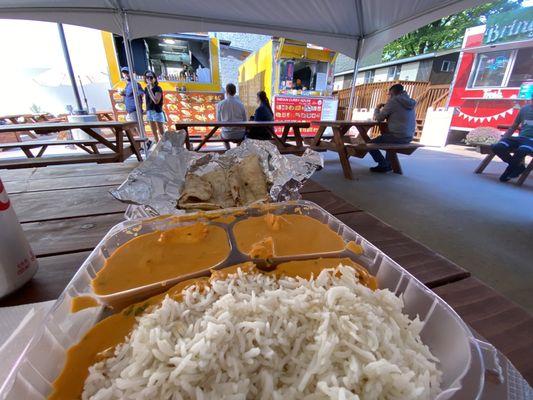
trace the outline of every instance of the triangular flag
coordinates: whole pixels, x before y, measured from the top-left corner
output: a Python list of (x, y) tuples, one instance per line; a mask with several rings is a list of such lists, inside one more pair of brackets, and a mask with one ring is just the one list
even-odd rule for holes
[(468, 120), (469, 122), (473, 120), (475, 118), (471, 116), (468, 116)]
[(495, 121), (499, 119), (500, 115), (498, 114), (494, 115), (493, 117)]
[(488, 118), (487, 116), (487, 121), (490, 122), (493, 118), (493, 116), (489, 116)]

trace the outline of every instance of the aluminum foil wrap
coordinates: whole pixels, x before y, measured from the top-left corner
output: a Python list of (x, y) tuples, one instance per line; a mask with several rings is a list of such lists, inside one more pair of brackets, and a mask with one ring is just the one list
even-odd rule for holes
[(318, 169), (323, 167), (323, 160), (320, 154), (310, 149), (306, 150), (302, 156), (290, 155), (282, 155), (274, 144), (268, 141), (246, 139), (240, 146), (231, 149), (222, 154), (212, 153), (201, 153), (190, 151), (184, 148), (185, 135), (180, 132), (167, 132), (149, 155), (147, 159), (131, 172), (128, 177), (118, 188), (111, 191), (112, 195), (119, 200), (131, 204), (126, 211), (126, 219), (138, 218), (168, 214), (179, 214), (186, 211), (176, 208), (177, 201), (181, 196), (187, 172), (194, 172), (201, 175), (211, 168), (215, 162), (227, 168), (249, 155), (254, 154), (258, 156), (262, 167), (270, 187), (270, 196), (272, 201), (295, 200), (301, 198), (298, 191), (306, 180)]

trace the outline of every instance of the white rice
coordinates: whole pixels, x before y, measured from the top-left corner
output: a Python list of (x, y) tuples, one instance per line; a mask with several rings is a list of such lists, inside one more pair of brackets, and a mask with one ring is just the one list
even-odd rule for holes
[(91, 366), (81, 399), (328, 399), (432, 399), (438, 394), (441, 374), (437, 367), (438, 361), (420, 339), (421, 322), (417, 319), (411, 320), (402, 312), (403, 302), (388, 290), (373, 291), (358, 283), (357, 274), (352, 267), (340, 266), (335, 270), (325, 270), (314, 280), (283, 278), (277, 279), (268, 275), (239, 272), (222, 280), (212, 282), (211, 287), (202, 291), (193, 286), (183, 292), (183, 302), (166, 297), (162, 304), (138, 318), (138, 323), (124, 344), (117, 346), (114, 356)]

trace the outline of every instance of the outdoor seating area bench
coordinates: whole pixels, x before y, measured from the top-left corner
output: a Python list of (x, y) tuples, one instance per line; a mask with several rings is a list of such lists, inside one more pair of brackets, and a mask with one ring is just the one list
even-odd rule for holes
[[(253, 121), (231, 122), (209, 121), (211, 122), (185, 121), (175, 121), (175, 127), (177, 131), (183, 130), (189, 138), (189, 128), (206, 127), (211, 128), (209, 132), (201, 139), (196, 147), (191, 147), (190, 142), (185, 141), (187, 148), (195, 151), (199, 151), (210, 141), (225, 143), (227, 149), (230, 142), (236, 142), (233, 140), (226, 140), (214, 136), (218, 129), (227, 127), (236, 128), (242, 128), (243, 131), (252, 128), (271, 128), (271, 141), (277, 146), (281, 153), (302, 154), (306, 149), (303, 142), (300, 129), (310, 128), (310, 122), (292, 121)], [(288, 137), (291, 129), (295, 138), (296, 146), (287, 143)], [(277, 126), (283, 129), (282, 135), (278, 136), (274, 130)]]
[[(49, 146), (65, 146), (70, 145), (75, 146), (85, 151), (90, 154), (101, 154), (97, 146), (100, 142), (90, 139), (88, 140), (35, 140), (22, 142), (0, 143), (0, 150), (6, 150), (20, 148), (28, 158), (37, 158), (42, 157), (44, 153)], [(134, 138), (135, 142), (139, 145), (141, 143), (146, 141), (146, 139)], [(39, 149), (38, 153), (34, 154), (31, 150), (34, 149)], [(109, 142), (116, 143), (116, 139), (109, 139)]]
[[(386, 132), (387, 128), (386, 123), (375, 121), (340, 120), (336, 121), (317, 121), (312, 124), (319, 127), (315, 137), (311, 140), (305, 140), (313, 150), (330, 150), (338, 153), (343, 172), (346, 179), (353, 179), (352, 171), (349, 161), (350, 156), (362, 158), (371, 150), (382, 150), (386, 152), (386, 158), (391, 164), (394, 173), (402, 174), (402, 169), (399, 161), (398, 154), (410, 155), (417, 149), (424, 146), (418, 143), (398, 144), (383, 144), (371, 143), (371, 139), (368, 134), (369, 129), (378, 126), (381, 132)], [(363, 143), (352, 143), (352, 138), (347, 134), (353, 126), (356, 128)], [(333, 136), (325, 136), (326, 128), (330, 128), (333, 132)]]
[[(122, 162), (133, 154), (138, 160), (142, 161), (139, 144), (143, 141), (133, 136), (137, 126), (135, 122), (120, 122), (112, 121), (110, 122), (68, 123), (42, 123), (0, 126), (0, 134), (10, 133), (15, 129), (19, 131), (32, 132), (39, 134), (75, 129), (80, 129), (92, 138), (85, 140), (36, 140), (20, 142), (13, 142), (0, 144), (0, 150), (7, 149), (19, 148), (26, 154), (27, 159), (5, 159), (0, 162), (0, 168), (12, 169), (53, 165), (92, 162), (100, 163), (117, 162)], [(73, 145), (84, 150), (88, 154), (63, 156), (43, 157), (48, 146)], [(115, 139), (108, 139), (101, 133), (100, 129), (109, 129), (113, 131)], [(100, 153), (97, 147), (98, 143), (112, 151), (108, 153)], [(32, 149), (39, 149), (35, 155)]]
[(418, 143), (398, 144), (389, 144), (367, 143), (360, 144), (345, 144), (347, 155), (362, 158), (371, 150), (381, 150), (386, 152), (386, 159), (390, 162), (394, 173), (402, 174), (402, 170), (398, 155), (399, 154), (410, 155), (419, 148), (424, 146)]
[[(496, 156), (492, 150), (491, 145), (487, 144), (478, 145), (480, 153), (486, 155), (486, 156), (474, 171), (477, 174), (481, 174), (486, 168), (494, 158)], [(516, 181), (516, 185), (521, 186), (525, 181), (533, 169), (533, 154), (530, 154), (531, 158), (529, 162), (526, 167), (526, 169), (520, 176)]]
[[(189, 135), (189, 133), (186, 133), (185, 146), (188, 150), (194, 150), (193, 144), (201, 143), (203, 141), (203, 137), (199, 135)], [(208, 142), (219, 143), (223, 143), (226, 149), (230, 149), (230, 143), (240, 144), (244, 139), (225, 139), (219, 136), (220, 137), (212, 137)]]

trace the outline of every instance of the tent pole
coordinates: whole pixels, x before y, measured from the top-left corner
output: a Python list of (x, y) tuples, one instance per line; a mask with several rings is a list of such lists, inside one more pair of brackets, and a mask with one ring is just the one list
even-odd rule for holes
[(351, 112), (354, 100), (356, 83), (357, 75), (359, 67), (360, 56), (361, 50), (363, 46), (363, 40), (360, 36), (357, 40), (355, 55), (354, 62), (353, 76), (351, 84), (351, 89), (350, 94), (349, 105), (346, 111), (345, 118), (347, 120), (352, 120), (352, 112)]
[[(127, 15), (125, 11), (121, 11), (122, 23), (122, 33), (126, 56), (132, 88), (134, 94), (134, 98), (136, 109), (137, 120), (140, 137), (142, 139), (146, 139), (146, 135), (142, 111), (142, 105), (139, 99), (139, 91), (135, 77), (135, 71), (132, 57), (131, 44)], [(146, 141), (143, 140), (142, 145), (146, 158), (148, 149), (147, 146)]]
[(69, 77), (74, 95), (77, 106), (76, 114), (85, 114), (82, 104), (79, 92), (74, 74), (69, 52), (63, 27), (62, 23), (57, 23), (58, 30), (61, 44), (64, 57)]

